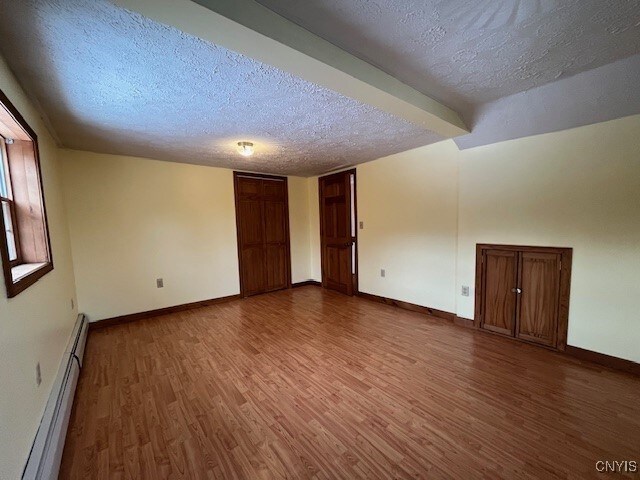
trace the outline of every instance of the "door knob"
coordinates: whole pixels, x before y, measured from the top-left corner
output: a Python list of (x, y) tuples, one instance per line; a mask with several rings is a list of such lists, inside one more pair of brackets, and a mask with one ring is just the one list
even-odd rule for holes
[(511, 290), (513, 293), (517, 293), (519, 294), (523, 291), (519, 288), (512, 288)]

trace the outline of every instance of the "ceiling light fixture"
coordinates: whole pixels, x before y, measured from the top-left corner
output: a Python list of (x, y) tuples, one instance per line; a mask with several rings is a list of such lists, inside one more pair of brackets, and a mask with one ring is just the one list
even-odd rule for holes
[(242, 155), (246, 157), (247, 157), (251, 156), (254, 152), (254, 144), (251, 142), (242, 141), (244, 142), (238, 142), (238, 152)]

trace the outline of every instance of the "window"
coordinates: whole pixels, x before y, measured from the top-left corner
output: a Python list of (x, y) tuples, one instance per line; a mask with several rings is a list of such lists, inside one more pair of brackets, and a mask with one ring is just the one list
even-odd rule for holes
[(4, 94), (0, 91), (0, 255), (5, 278), (7, 297), (14, 297), (27, 288), (53, 269), (42, 187), (36, 135)]

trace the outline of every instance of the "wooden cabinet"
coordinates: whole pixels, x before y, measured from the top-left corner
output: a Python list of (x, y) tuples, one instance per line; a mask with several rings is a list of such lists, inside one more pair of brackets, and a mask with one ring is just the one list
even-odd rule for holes
[(510, 246), (500, 245), (477, 245), (476, 322), (479, 328), (525, 341), (563, 350), (566, 345), (571, 260), (572, 250), (567, 248)]
[(285, 177), (263, 176), (234, 172), (235, 187), (238, 247), (240, 270), (241, 294), (247, 296), (290, 287), (290, 255), (288, 215), (287, 181)]

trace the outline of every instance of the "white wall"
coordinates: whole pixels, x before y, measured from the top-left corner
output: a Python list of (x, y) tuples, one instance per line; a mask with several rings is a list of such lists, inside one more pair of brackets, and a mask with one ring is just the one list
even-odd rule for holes
[[(409, 151), (357, 166), (357, 202), (359, 222), (364, 222), (364, 229), (358, 230), (359, 250), (359, 289), (364, 292), (427, 306), (450, 312), (455, 311), (455, 269), (457, 226), (457, 148), (453, 142), (441, 142), (432, 146)], [(381, 278), (380, 269), (385, 269), (386, 276)]]
[(473, 290), (475, 270), (475, 243), (492, 243), (573, 247), (573, 264), (569, 319), (568, 344), (640, 362), (640, 317), (637, 301), (640, 297), (640, 115), (604, 123), (471, 149), (460, 152), (460, 195), (457, 293), (463, 284), (471, 286), (471, 297), (458, 297), (458, 315), (472, 319), (474, 312)]
[[(42, 176), (54, 266), (54, 270), (13, 299), (6, 299), (4, 279), (0, 280), (0, 477), (6, 479), (19, 478), (27, 458), (77, 315), (77, 311), (71, 307), (71, 300), (75, 298), (75, 289), (68, 231), (60, 184), (57, 148), (39, 116), (0, 56), (0, 88), (6, 95), (38, 135)], [(42, 382), (40, 386), (36, 385), (35, 367), (39, 361), (41, 365)]]
[[(65, 193), (71, 235), (80, 309), (89, 315), (92, 321), (230, 295), (239, 294), (239, 282), (235, 212), (232, 170), (70, 150), (62, 150)], [(307, 222), (308, 179), (289, 177), (290, 224), (292, 255), (292, 277), (294, 282), (309, 279), (309, 230)], [(156, 288), (156, 278), (164, 278), (164, 289)]]

